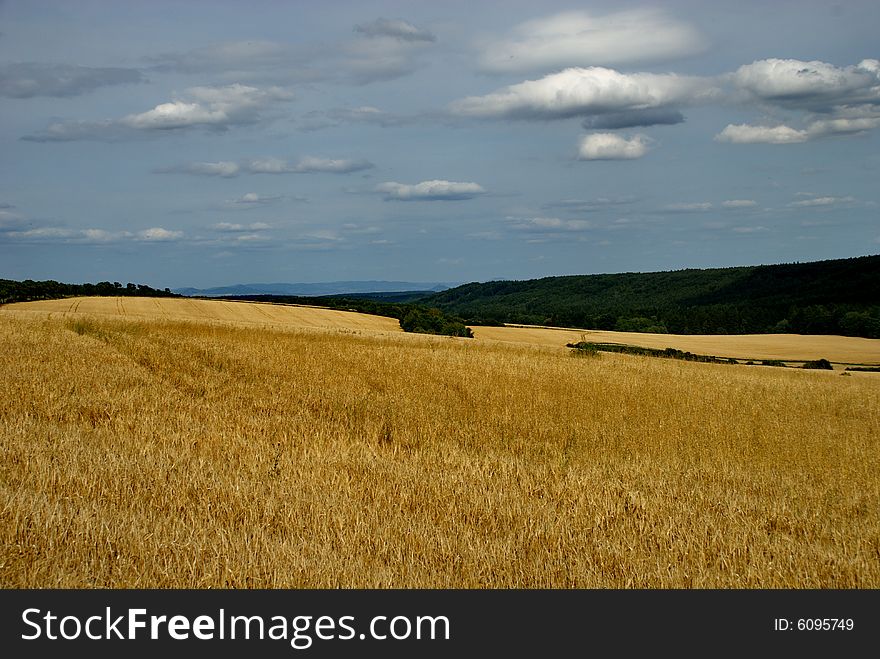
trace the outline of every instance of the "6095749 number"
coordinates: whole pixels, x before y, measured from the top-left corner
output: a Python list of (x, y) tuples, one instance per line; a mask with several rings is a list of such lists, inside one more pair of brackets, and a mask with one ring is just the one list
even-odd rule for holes
[(854, 620), (850, 618), (800, 618), (795, 621), (784, 618), (776, 618), (774, 621), (774, 630), (777, 631), (852, 631), (854, 628)]

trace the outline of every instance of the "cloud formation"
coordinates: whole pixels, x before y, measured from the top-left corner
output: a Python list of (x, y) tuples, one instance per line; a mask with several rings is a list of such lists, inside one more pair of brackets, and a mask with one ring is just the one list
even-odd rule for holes
[(578, 160), (628, 160), (641, 158), (647, 153), (650, 147), (650, 139), (643, 135), (638, 134), (628, 138), (612, 133), (595, 133), (584, 136), (581, 141), (578, 153)]
[(835, 205), (851, 203), (855, 201), (855, 198), (848, 196), (843, 197), (825, 196), (820, 197), (815, 197), (795, 202), (790, 203), (789, 206), (799, 208), (812, 208), (827, 207)]
[(237, 163), (230, 161), (219, 161), (217, 162), (194, 162), (182, 165), (158, 169), (157, 168), (156, 173), (182, 173), (203, 176), (215, 176), (229, 178), (237, 176), (241, 170)]
[(487, 95), (469, 97), (453, 102), (449, 108), (453, 114), (470, 117), (542, 120), (595, 115), (608, 115), (631, 112), (640, 112), (708, 100), (716, 96), (718, 92), (706, 79), (669, 74), (637, 73), (627, 74), (601, 67), (571, 68), (541, 78), (512, 85)]
[(739, 144), (787, 144), (806, 142), (809, 136), (806, 131), (797, 130), (785, 125), (771, 126), (757, 126), (746, 124), (730, 124), (714, 137), (715, 141)]
[(134, 135), (165, 131), (175, 131), (193, 128), (204, 128), (217, 131), (224, 131), (234, 126), (258, 123), (263, 117), (263, 112), (278, 102), (290, 100), (293, 95), (277, 86), (263, 89), (236, 83), (219, 87), (193, 87), (188, 89), (185, 95), (141, 113), (131, 114), (115, 120), (89, 121), (70, 121), (51, 124), (45, 131), (23, 138), (32, 141), (68, 141), (88, 139), (120, 139)]
[(469, 182), (454, 182), (443, 180), (429, 180), (412, 185), (393, 182), (386, 182), (377, 186), (376, 191), (386, 193), (385, 200), (417, 201), (467, 200), (486, 193), (485, 189), (477, 183)]
[(374, 164), (366, 160), (338, 159), (334, 159), (311, 157), (303, 157), (290, 171), (298, 173), (305, 173), (320, 172), (344, 174), (374, 168)]
[(742, 66), (728, 77), (742, 100), (757, 103), (767, 114), (801, 112), (801, 128), (787, 124), (792, 119), (772, 125), (730, 124), (715, 137), (717, 141), (745, 144), (790, 144), (807, 142), (815, 139), (865, 133), (880, 127), (880, 61), (873, 59), (862, 60), (858, 65), (839, 67), (820, 61), (805, 61), (790, 59), (764, 59)]
[(362, 159), (332, 159), (307, 156), (292, 164), (288, 160), (272, 157), (246, 159), (242, 161), (196, 162), (154, 170), (158, 173), (180, 173), (204, 176), (214, 176), (230, 178), (246, 173), (251, 174), (325, 173), (344, 174), (370, 169), (376, 167), (372, 162)]
[(737, 209), (752, 208), (757, 206), (757, 201), (752, 200), (735, 199), (737, 200), (726, 200), (721, 203), (721, 206), (726, 209)]
[(124, 231), (110, 231), (98, 228), (74, 229), (55, 226), (38, 226), (31, 228), (20, 228), (6, 229), (0, 225), (0, 240), (34, 243), (95, 244), (104, 244), (126, 242), (141, 242), (146, 243), (171, 242), (183, 239), (185, 233), (175, 230), (169, 230), (162, 227), (153, 227), (136, 232)]
[(672, 18), (661, 10), (642, 9), (597, 16), (585, 11), (569, 11), (519, 24), (507, 38), (489, 41), (482, 49), (479, 62), (483, 70), (496, 73), (520, 73), (543, 72), (562, 68), (594, 65), (617, 66), (671, 59), (701, 52), (706, 46), (705, 40), (695, 28), (688, 24)]
[(9, 98), (56, 97), (69, 97), (81, 95), (105, 86), (140, 83), (146, 80), (143, 74), (136, 69), (112, 67), (101, 67), (97, 68), (64, 64), (22, 62), (0, 64), (0, 96)]
[(793, 59), (778, 59), (773, 58), (757, 61), (740, 67), (732, 76), (733, 82), (737, 88), (760, 100), (793, 108), (826, 111), (838, 105), (880, 101), (880, 61), (867, 59), (854, 66), (840, 67), (820, 61), (804, 61)]
[(354, 26), (354, 31), (370, 37), (389, 37), (408, 42), (433, 42), (437, 39), (431, 32), (400, 19), (392, 20), (379, 18), (371, 22)]
[(681, 212), (691, 213), (704, 212), (711, 210), (713, 205), (709, 202), (688, 202), (684, 203), (675, 203), (666, 205), (663, 209), (665, 211), (682, 213)]
[(546, 234), (580, 232), (593, 228), (593, 224), (586, 220), (582, 220), (578, 219), (568, 220), (555, 217), (530, 217), (526, 218), (516, 217), (510, 217), (506, 218), (511, 222), (511, 227), (516, 230), (531, 233), (537, 233)]

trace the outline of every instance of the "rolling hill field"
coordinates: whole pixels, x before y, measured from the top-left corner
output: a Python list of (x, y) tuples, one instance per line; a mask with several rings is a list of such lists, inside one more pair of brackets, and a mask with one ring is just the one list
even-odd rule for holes
[(880, 364), (880, 339), (819, 335), (770, 334), (730, 335), (681, 335), (549, 328), (543, 327), (507, 326), (503, 327), (472, 327), (476, 340), (490, 340), (550, 346), (562, 346), (584, 340), (597, 343), (613, 343), (660, 349), (671, 348), (700, 354), (748, 360), (772, 359), (795, 362), (825, 358), (838, 364)]
[(398, 323), (395, 319), (316, 307), (276, 305), (272, 304), (177, 298), (113, 297), (86, 297), (37, 301), (8, 305), (2, 310), (17, 314), (30, 313), (38, 316), (63, 317), (78, 315), (190, 321), (208, 321), (261, 326), (386, 331), (401, 331)]
[[(617, 354), (575, 358), (544, 330), (477, 327), (477, 339), (404, 334), (393, 320), (325, 310), (208, 301), (105, 298), (16, 304), (0, 307), (0, 586), (7, 588), (410, 587), (467, 588), (879, 588), (880, 576), (880, 377), (841, 377), (839, 373), (708, 364)], [(480, 335), (484, 329), (529, 338), (523, 341)], [(841, 353), (836, 356), (870, 360), (873, 342), (864, 353)]]

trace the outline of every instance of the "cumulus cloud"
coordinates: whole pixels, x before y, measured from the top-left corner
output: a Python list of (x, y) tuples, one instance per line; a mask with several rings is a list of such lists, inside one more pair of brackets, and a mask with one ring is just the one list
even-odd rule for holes
[(805, 131), (795, 129), (785, 125), (771, 126), (758, 126), (746, 124), (730, 124), (714, 137), (715, 141), (739, 144), (784, 144), (799, 143), (807, 141), (810, 135)]
[(234, 126), (258, 123), (263, 117), (263, 112), (276, 103), (292, 99), (292, 94), (278, 87), (262, 89), (235, 83), (219, 87), (195, 87), (188, 89), (185, 95), (141, 113), (130, 114), (116, 120), (86, 121), (71, 121), (52, 124), (43, 132), (23, 138), (34, 141), (67, 141), (87, 139), (117, 139), (160, 131), (174, 131), (192, 128), (203, 128), (222, 131)]
[(394, 20), (379, 18), (369, 23), (356, 25), (354, 31), (370, 37), (389, 37), (408, 42), (433, 42), (437, 39), (431, 32), (400, 19)]
[(753, 208), (758, 204), (753, 200), (735, 199), (737, 200), (726, 200), (721, 203), (721, 206), (726, 209), (734, 209)]
[(637, 134), (630, 138), (626, 138), (614, 133), (594, 133), (585, 136), (581, 141), (578, 153), (578, 160), (628, 160), (641, 158), (647, 153), (650, 147), (650, 139), (643, 135)]
[(290, 170), (297, 173), (327, 172), (328, 173), (349, 173), (369, 169), (375, 167), (374, 163), (364, 160), (338, 159), (333, 159), (310, 157), (304, 157)]
[(673, 19), (661, 10), (642, 9), (597, 16), (585, 11), (569, 11), (519, 24), (507, 38), (486, 42), (480, 57), (480, 67), (489, 72), (506, 73), (546, 71), (574, 66), (597, 65), (611, 66), (644, 62), (651, 62), (695, 54), (705, 48), (706, 42), (696, 29), (687, 23)]
[(119, 120), (122, 125), (141, 130), (165, 130), (200, 126), (223, 129), (233, 125), (256, 123), (260, 118), (260, 112), (274, 102), (292, 99), (292, 94), (278, 87), (264, 89), (238, 84), (233, 84), (221, 87), (194, 87), (187, 90), (188, 99), (174, 101), (158, 105), (152, 109), (142, 113), (129, 115)]
[(145, 81), (143, 74), (135, 69), (111, 67), (96, 68), (64, 64), (25, 62), (0, 64), (0, 96), (11, 98), (29, 98), (41, 96), (54, 97), (70, 97), (84, 94), (105, 86), (140, 83)]
[(376, 191), (386, 193), (385, 200), (414, 201), (457, 200), (471, 199), (486, 192), (484, 188), (477, 183), (469, 182), (454, 182), (443, 180), (430, 180), (411, 185), (394, 182), (386, 182), (377, 186)]
[(871, 59), (862, 61), (856, 65), (841, 67), (819, 61), (805, 61), (790, 59), (764, 59), (741, 67), (728, 77), (741, 99), (756, 103), (771, 115), (776, 111), (801, 112), (800, 127), (788, 125), (791, 120), (775, 125), (730, 124), (716, 136), (716, 140), (734, 143), (790, 144), (806, 142), (815, 139), (865, 133), (880, 127), (880, 61)]
[(732, 76), (734, 84), (740, 89), (759, 99), (777, 104), (804, 109), (825, 110), (837, 105), (880, 101), (880, 63), (876, 60), (864, 60), (855, 66), (839, 67), (820, 61), (804, 61), (793, 59), (778, 59), (773, 58), (757, 61), (740, 67)]
[(717, 95), (717, 91), (706, 79), (669, 74), (637, 73), (627, 74), (601, 67), (571, 68), (541, 78), (512, 85), (488, 95), (469, 97), (453, 102), (450, 107), (452, 113), (463, 116), (482, 118), (538, 119), (550, 119), (644, 111), (710, 99)]

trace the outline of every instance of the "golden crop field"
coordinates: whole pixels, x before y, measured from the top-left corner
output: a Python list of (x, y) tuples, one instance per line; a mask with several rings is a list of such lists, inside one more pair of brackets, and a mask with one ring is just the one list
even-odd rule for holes
[(880, 378), (783, 369), (706, 364), (615, 354), (576, 358), (558, 347), (353, 330), (337, 331), (140, 317), (24, 312), (16, 304), (0, 310), (0, 587), (165, 587), (748, 588), (880, 588)]
[(358, 330), (402, 331), (397, 320), (378, 316), (341, 311), (317, 307), (281, 305), (263, 303), (177, 298), (113, 297), (80, 297), (20, 303), (6, 307), (6, 311), (13, 311), (17, 314), (27, 313), (45, 317), (72, 316), (83, 314), (116, 317), (213, 322), (278, 327), (305, 327)]
[(584, 340), (596, 343), (613, 343), (660, 349), (673, 348), (698, 354), (737, 359), (799, 361), (822, 359), (844, 364), (880, 364), (880, 340), (856, 337), (783, 334), (723, 335), (684, 335), (565, 329), (524, 326), (506, 326), (502, 327), (473, 327), (474, 336), (478, 339), (557, 346)]

